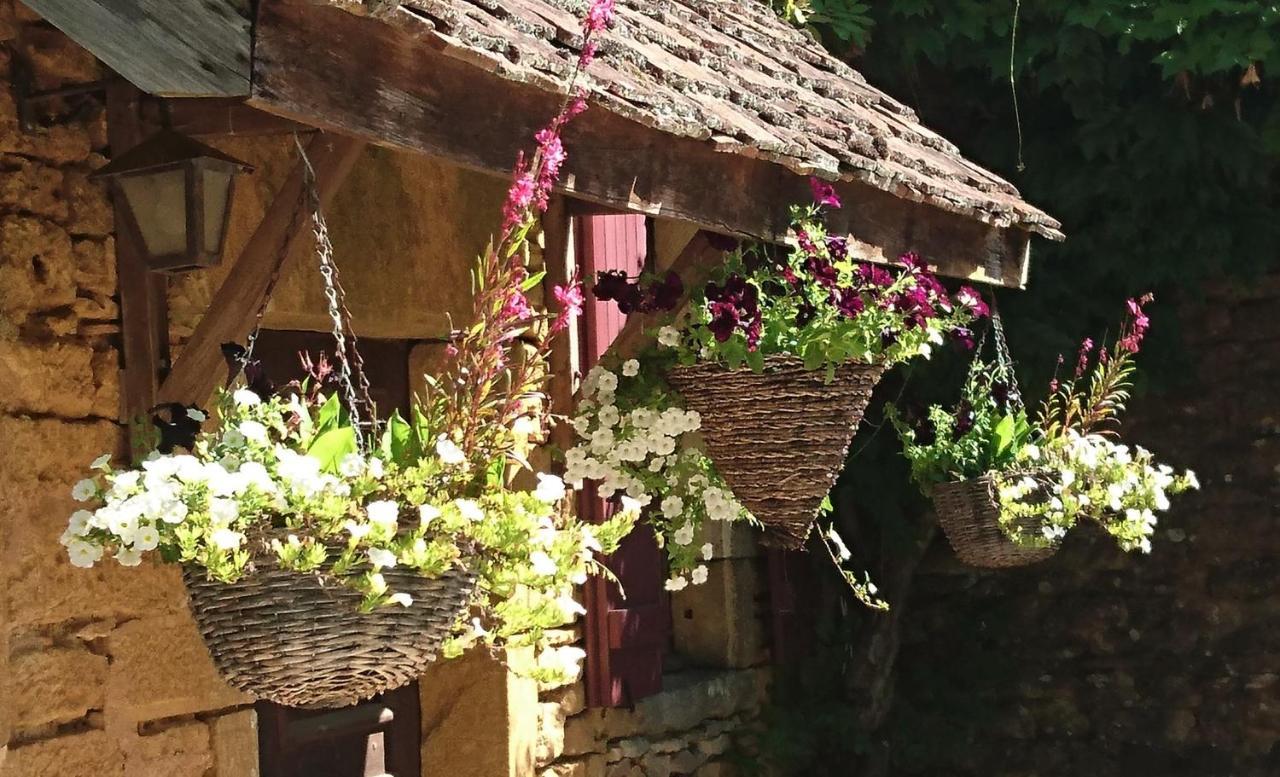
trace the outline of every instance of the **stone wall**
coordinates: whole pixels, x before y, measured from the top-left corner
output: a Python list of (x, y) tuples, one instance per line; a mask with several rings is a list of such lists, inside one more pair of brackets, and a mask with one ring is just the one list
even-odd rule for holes
[[(764, 563), (753, 531), (745, 526), (709, 524), (695, 543), (711, 542), (714, 551), (707, 582), (672, 595), (673, 651), (666, 659), (662, 693), (640, 700), (632, 709), (587, 709), (585, 687), (581, 680), (561, 688), (541, 688), (536, 763), (541, 777), (671, 777), (678, 774), (717, 777), (735, 773), (734, 758), (750, 752), (771, 674), (764, 625)], [(582, 646), (580, 628), (566, 632), (566, 643)]]
[[(1166, 777), (1250, 777), (1280, 774), (1280, 533), (1280, 315), (1280, 276), (1241, 288), (1212, 290), (1204, 303), (1181, 310), (1193, 373), (1186, 388), (1164, 396), (1140, 396), (1133, 404), (1129, 436), (1171, 463), (1196, 469), (1204, 491), (1180, 498), (1160, 526), (1151, 557), (1124, 555), (1103, 537), (1074, 536), (1052, 561), (1024, 570), (976, 575), (936, 563), (921, 571), (907, 611), (894, 716), (894, 755), (902, 774), (1008, 777), (1158, 775)], [(1173, 306), (1165, 305), (1155, 315), (1173, 316)]]
[(56, 541), (75, 505), (68, 494), (90, 459), (105, 451), (123, 455), (127, 444), (120, 423), (118, 314), (111, 204), (100, 185), (89, 182), (86, 174), (105, 163), (106, 133), (99, 99), (42, 102), (39, 126), (30, 135), (20, 130), (9, 80), (15, 52), (32, 64), (38, 90), (95, 80), (102, 75), (95, 59), (21, 6), (6, 0), (0, 4), (0, 77), (0, 308), (0, 436), (5, 441), (0, 456), (0, 592), (0, 689), (0, 773), (7, 775), (250, 775), (233, 767), (236, 754), (257, 744), (251, 714), (240, 711), (249, 700), (220, 683), (184, 606), (182, 588), (175, 570), (149, 566), (131, 571), (107, 564), (90, 571), (72, 569)]

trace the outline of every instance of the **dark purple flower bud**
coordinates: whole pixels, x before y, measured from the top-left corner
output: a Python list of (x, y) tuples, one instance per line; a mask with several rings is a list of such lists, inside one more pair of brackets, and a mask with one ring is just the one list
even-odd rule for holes
[(201, 424), (190, 415), (189, 410), (200, 410), (196, 405), (185, 406), (179, 403), (167, 403), (157, 407), (151, 419), (153, 424), (157, 429), (160, 437), (157, 449), (164, 454), (172, 453), (175, 448), (181, 448), (191, 451), (194, 447)]
[(838, 260), (843, 260), (847, 258), (848, 254), (848, 242), (846, 237), (840, 236), (828, 236), (826, 239), (826, 245), (831, 256)]
[(684, 285), (679, 275), (673, 271), (668, 271), (663, 279), (652, 284), (650, 290), (652, 297), (650, 309), (656, 311), (670, 311), (676, 309), (684, 295)]
[(597, 299), (603, 301), (616, 301), (625, 297), (631, 284), (625, 272), (619, 271), (605, 271), (597, 274), (597, 281), (591, 291)]
[(973, 331), (965, 327), (953, 327), (949, 334), (954, 343), (964, 351), (972, 351), (976, 344)]
[(803, 267), (820, 285), (826, 288), (833, 288), (838, 282), (838, 273), (832, 263), (817, 256), (810, 256), (805, 261)]
[(806, 299), (801, 304), (797, 310), (795, 321), (796, 328), (802, 328), (810, 323), (817, 314), (817, 310), (816, 306)]
[(1009, 383), (1005, 381), (994, 381), (991, 387), (991, 396), (997, 406), (1002, 412), (1007, 408), (1011, 394), (1011, 387)]
[(864, 302), (860, 295), (853, 289), (846, 289), (839, 292), (836, 306), (842, 315), (850, 319), (855, 318), (863, 312), (865, 308)]
[(738, 312), (735, 306), (729, 303), (721, 302), (711, 302), (708, 307), (711, 317), (708, 326), (718, 342), (725, 342), (730, 338), (737, 327), (739, 320)]
[(958, 438), (969, 432), (973, 428), (975, 417), (972, 405), (966, 400), (962, 400), (957, 406), (954, 415), (955, 420), (954, 431), (955, 437)]
[(880, 333), (881, 347), (886, 350), (894, 345), (898, 342), (898, 336), (896, 332), (890, 329), (885, 329)]

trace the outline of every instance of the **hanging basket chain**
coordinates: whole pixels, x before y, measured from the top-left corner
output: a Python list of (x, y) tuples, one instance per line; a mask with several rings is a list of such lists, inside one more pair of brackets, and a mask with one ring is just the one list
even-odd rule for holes
[(1023, 402), (1014, 367), (997, 304), (993, 295), (991, 306), (991, 326), (995, 347), (998, 368), (1009, 385), (1009, 400), (1011, 405), (1018, 409), (1023, 408)]
[[(322, 277), (339, 363), (338, 378), (351, 418), (353, 431), (358, 449), (365, 450), (364, 425), (373, 419), (362, 420), (362, 407), (371, 410), (371, 403), (366, 405), (368, 384), (363, 371), (363, 361), (355, 352), (354, 335), (350, 334), (350, 314), (345, 305), (345, 294), (338, 280), (338, 272), (333, 259), (333, 248), (324, 216), (316, 183), (315, 171), (296, 133), (294, 142), (304, 166), (304, 185), (309, 201), (319, 269)], [(356, 382), (359, 381), (362, 391), (357, 391)]]

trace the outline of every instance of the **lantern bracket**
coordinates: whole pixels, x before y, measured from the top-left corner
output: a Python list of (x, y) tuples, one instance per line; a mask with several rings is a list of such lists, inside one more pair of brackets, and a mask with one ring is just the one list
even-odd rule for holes
[[(109, 78), (43, 90), (36, 89), (33, 69), (28, 60), (11, 47), (11, 86), (20, 130), (25, 134), (34, 134), (38, 129), (36, 107), (38, 103), (61, 98), (76, 97), (98, 93), (104, 93), (108, 85), (117, 79)], [(92, 107), (95, 113), (103, 108), (100, 104)]]

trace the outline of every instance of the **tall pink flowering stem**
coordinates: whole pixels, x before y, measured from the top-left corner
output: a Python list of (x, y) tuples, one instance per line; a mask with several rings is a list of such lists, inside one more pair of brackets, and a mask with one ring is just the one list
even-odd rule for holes
[[(530, 158), (519, 153), (503, 210), (503, 219), (497, 240), (483, 253), (473, 279), (475, 295), (475, 322), (456, 337), (449, 346), (455, 360), (438, 390), (440, 421), (473, 461), (488, 461), (496, 454), (509, 452), (512, 446), (510, 428), (522, 416), (533, 416), (545, 400), (540, 385), (545, 376), (552, 337), (567, 329), (582, 307), (582, 294), (576, 283), (554, 290), (561, 311), (553, 317), (533, 312), (525, 296), (531, 233), (545, 211), (567, 155), (562, 142), (563, 128), (586, 108), (585, 91), (576, 86), (579, 75), (597, 55), (596, 35), (613, 23), (614, 0), (593, 0), (582, 23), (583, 45), (559, 113), (535, 135), (536, 149)], [(515, 353), (527, 344), (526, 353)]]

